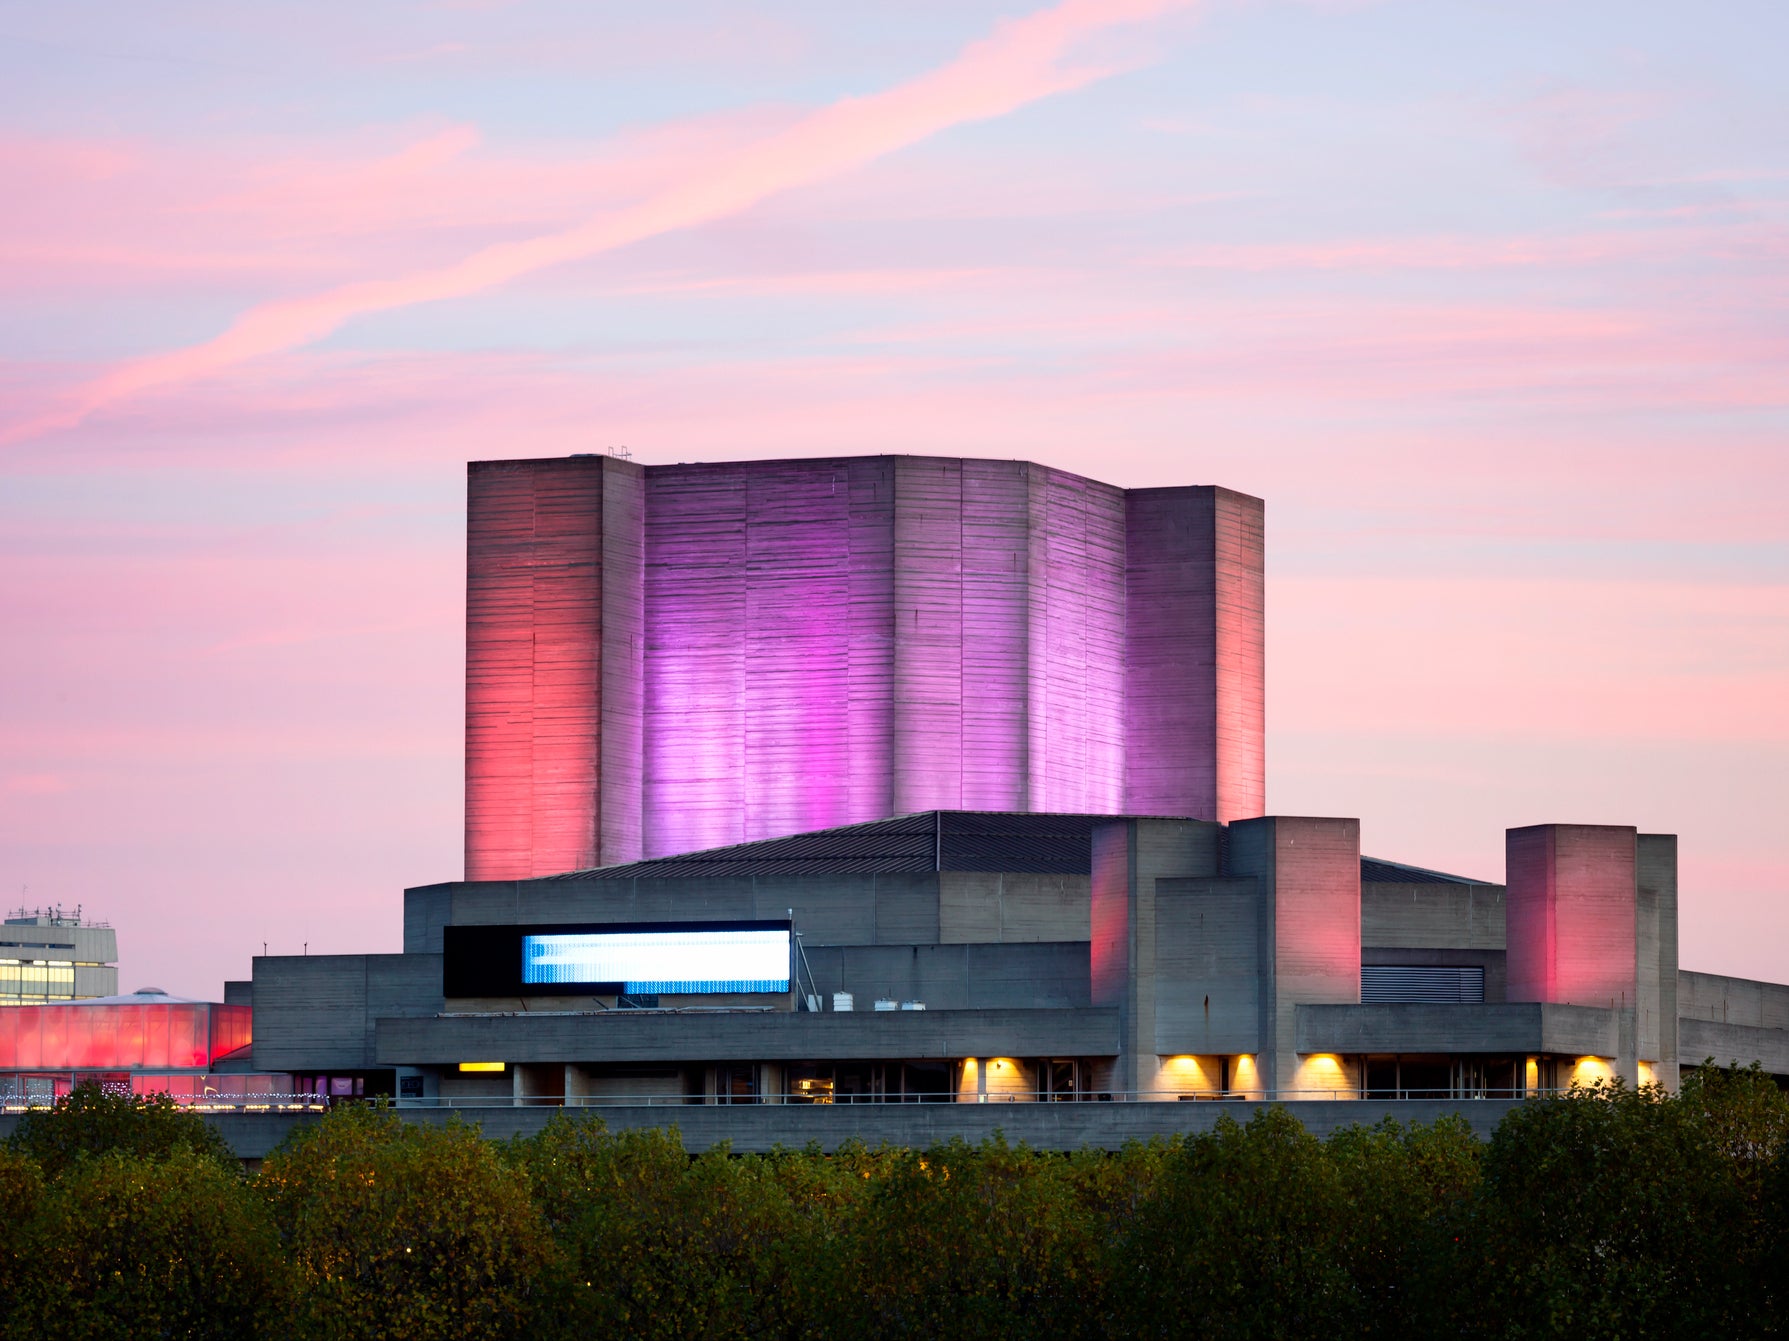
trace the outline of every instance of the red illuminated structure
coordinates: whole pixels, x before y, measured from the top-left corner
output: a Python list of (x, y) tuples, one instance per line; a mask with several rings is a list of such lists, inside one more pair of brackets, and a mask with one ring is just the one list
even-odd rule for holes
[(163, 999), (150, 1005), (113, 997), (98, 1002), (24, 1006), (0, 1012), (0, 1072), (71, 1071), (207, 1070), (216, 1062), (249, 1046), (252, 1040), (250, 1007)]
[(182, 1000), (152, 990), (129, 995), (61, 1004), (20, 1006), (0, 1011), (0, 1106), (45, 1101), (88, 1079), (141, 1092), (167, 1092), (180, 1095), (273, 1093), (291, 1088), (288, 1076), (212, 1075), (213, 1068), (232, 1058), (245, 1063), (252, 1040), (252, 1012), (249, 1006)]

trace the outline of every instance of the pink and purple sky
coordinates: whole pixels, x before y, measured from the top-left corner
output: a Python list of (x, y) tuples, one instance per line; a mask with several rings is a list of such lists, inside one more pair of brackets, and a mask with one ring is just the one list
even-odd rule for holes
[(1680, 834), (1684, 966), (1789, 980), (1789, 80), (1789, 10), (1780, 3), (1283, 0), (731, 5), (710, 3), (74, 4), (10, 8), (0, 26), (0, 881), (6, 905), (75, 904), (119, 927), (123, 983), (212, 997), (258, 953), (397, 950), (403, 886), (460, 876), (464, 460), (628, 448), (643, 462), (899, 451), (1034, 459), (1126, 486), (1219, 482), (1269, 500), (1269, 808), (1360, 817), (1369, 853), (1501, 880), (1504, 827), (1547, 821), (1621, 823)]

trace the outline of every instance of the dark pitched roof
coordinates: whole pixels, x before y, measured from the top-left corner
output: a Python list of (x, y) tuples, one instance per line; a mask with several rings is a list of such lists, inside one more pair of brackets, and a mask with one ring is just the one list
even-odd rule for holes
[(667, 877), (924, 873), (936, 870), (1084, 874), (1090, 872), (1092, 828), (1116, 818), (1108, 815), (1038, 814), (995, 812), (934, 811), (549, 877), (555, 879), (622, 879)]
[[(1117, 817), (1105, 815), (959, 811), (928, 811), (881, 820), (552, 876), (553, 880), (899, 874), (937, 871), (1090, 874), (1092, 829)], [(1364, 857), (1361, 862), (1362, 882), (1478, 884), (1482, 882), (1394, 862)]]
[(1493, 883), (1381, 859), (1362, 857), (1361, 863), (1363, 883), (1416, 884), (1456, 884), (1479, 885)]

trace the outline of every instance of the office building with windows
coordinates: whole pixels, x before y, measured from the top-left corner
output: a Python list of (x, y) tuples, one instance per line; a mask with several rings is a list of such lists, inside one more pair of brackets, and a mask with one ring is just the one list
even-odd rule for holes
[(118, 992), (116, 931), (104, 922), (83, 921), (80, 908), (70, 915), (61, 909), (19, 909), (0, 922), (0, 1007), (100, 998)]

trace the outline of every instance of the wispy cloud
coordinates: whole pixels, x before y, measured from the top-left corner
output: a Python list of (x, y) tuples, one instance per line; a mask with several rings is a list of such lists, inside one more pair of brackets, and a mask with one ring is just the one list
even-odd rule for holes
[(154, 388), (201, 378), (251, 359), (297, 348), (325, 337), (356, 317), (419, 304), (460, 298), (495, 288), (535, 271), (604, 253), (651, 237), (734, 215), (776, 194), (855, 168), (954, 126), (1001, 116), (1040, 99), (1086, 86), (1119, 69), (1112, 62), (1074, 59), (1087, 39), (1113, 27), (1144, 21), (1190, 6), (1190, 0), (1066, 0), (1053, 7), (1004, 24), (941, 67), (876, 94), (841, 100), (628, 208), (602, 214), (570, 228), (485, 247), (455, 262), (386, 278), (359, 281), (307, 296), (266, 303), (243, 314), (221, 335), (197, 345), (125, 362), (81, 389), (61, 409), (0, 431), (0, 444), (75, 425), (108, 404)]

